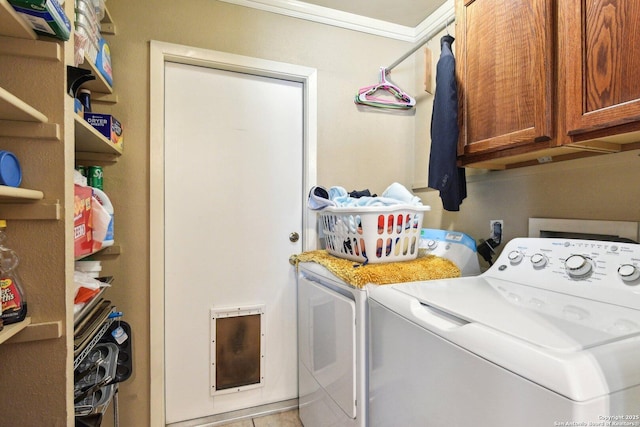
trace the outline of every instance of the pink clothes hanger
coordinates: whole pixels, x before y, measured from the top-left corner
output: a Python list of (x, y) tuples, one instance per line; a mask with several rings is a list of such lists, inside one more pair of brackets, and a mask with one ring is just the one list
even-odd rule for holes
[[(378, 108), (401, 109), (410, 109), (414, 107), (416, 103), (415, 99), (409, 95), (400, 88), (386, 79), (387, 69), (381, 66), (380, 71), (379, 83), (371, 86), (360, 88), (355, 98), (354, 103), (361, 105), (365, 105)], [(392, 97), (385, 97), (375, 96), (380, 92), (385, 92)]]

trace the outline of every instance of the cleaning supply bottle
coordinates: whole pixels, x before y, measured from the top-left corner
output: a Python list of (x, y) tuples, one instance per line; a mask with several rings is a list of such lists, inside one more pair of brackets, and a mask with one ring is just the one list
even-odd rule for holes
[(6, 220), (0, 220), (0, 288), (2, 304), (2, 312), (1, 317), (4, 325), (19, 322), (25, 319), (27, 312), (27, 303), (22, 285), (17, 270), (19, 260), (17, 254), (11, 249), (5, 246), (6, 235), (5, 231), (6, 227)]
[(98, 188), (92, 188), (93, 196), (101, 205), (108, 214), (109, 217), (104, 225), (96, 213), (94, 225), (97, 228), (94, 232), (94, 237), (102, 234), (99, 229), (106, 225), (106, 232), (100, 248), (93, 248), (98, 249), (114, 245), (114, 208), (109, 198), (105, 192)]

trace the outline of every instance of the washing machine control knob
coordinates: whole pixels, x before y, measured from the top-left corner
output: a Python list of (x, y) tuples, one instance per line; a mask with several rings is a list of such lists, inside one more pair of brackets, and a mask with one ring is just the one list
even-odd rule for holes
[(618, 269), (617, 273), (621, 279), (625, 282), (631, 282), (637, 280), (640, 276), (640, 270), (638, 267), (631, 264), (622, 264)]
[(531, 256), (531, 262), (535, 269), (536, 268), (540, 268), (544, 267), (547, 263), (548, 261), (547, 257), (543, 254), (539, 253), (536, 253)]
[(589, 258), (579, 254), (575, 254), (568, 257), (565, 261), (565, 269), (570, 277), (575, 278), (581, 278), (587, 276), (591, 273), (593, 266)]
[(435, 249), (438, 245), (438, 241), (436, 240), (431, 239), (429, 240), (428, 240), (426, 244), (427, 244), (427, 248), (433, 250), (431, 249)]
[(511, 264), (515, 265), (519, 264), (522, 260), (524, 256), (522, 252), (516, 250), (514, 251), (513, 251), (508, 254), (508, 258)]

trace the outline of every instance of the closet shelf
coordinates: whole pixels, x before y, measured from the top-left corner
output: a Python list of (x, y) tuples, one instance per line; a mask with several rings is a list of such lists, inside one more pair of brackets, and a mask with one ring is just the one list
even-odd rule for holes
[(4, 219), (15, 220), (59, 220), (61, 217), (61, 206), (58, 200), (51, 202), (43, 200), (45, 195), (42, 191), (30, 189), (4, 186), (0, 186), (0, 213)]
[(61, 140), (60, 127), (57, 123), (43, 123), (22, 121), (4, 120), (0, 120), (0, 137), (4, 137), (47, 140)]
[(5, 198), (0, 198), (0, 213), (4, 219), (11, 220), (61, 220), (61, 207), (58, 201), (52, 203), (16, 197), (14, 198), (7, 197)]
[(61, 48), (59, 43), (39, 40), (37, 35), (33, 30), (15, 11), (11, 5), (7, 0), (0, 0), (0, 54), (27, 57), (31, 57), (56, 61), (61, 61)]
[(92, 257), (92, 259), (97, 257), (101, 258), (105, 256), (115, 256), (120, 255), (121, 249), (119, 245), (113, 245), (88, 254), (83, 255), (75, 258), (75, 261), (83, 260)]
[(83, 63), (78, 65), (78, 69), (79, 68), (86, 70), (91, 71), (92, 75), (96, 77), (96, 79), (84, 83), (81, 87), (91, 90), (92, 92), (105, 93), (109, 94), (113, 93), (113, 88), (102, 75), (98, 69), (92, 61), (85, 56)]
[(3, 343), (9, 339), (17, 334), (31, 324), (31, 317), (27, 317), (21, 322), (8, 325), (5, 325), (2, 331), (0, 331), (0, 343)]
[(0, 344), (5, 343), (9, 344), (58, 338), (62, 336), (62, 322), (58, 321), (38, 323), (32, 323), (31, 318), (27, 316), (22, 322), (6, 325), (0, 333)]
[(122, 148), (118, 147), (105, 137), (88, 123), (80, 115), (75, 114), (74, 120), (75, 124), (75, 149), (76, 153), (103, 153), (118, 156), (122, 154)]
[(91, 94), (91, 103), (93, 104), (97, 103), (110, 104), (114, 104), (118, 103), (118, 96), (115, 94), (111, 94), (96, 92)]
[(47, 139), (60, 140), (60, 132), (59, 125), (54, 123), (48, 123), (48, 117), (28, 104), (6, 90), (0, 86), (0, 137), (11, 137), (35, 139)]
[(116, 28), (110, 13), (107, 7), (105, 7), (105, 15), (103, 19), (100, 24), (101, 25), (101, 29), (100, 30), (101, 34), (106, 34), (115, 35), (116, 33)]
[(8, 2), (7, 0), (0, 0), (0, 35), (18, 38), (29, 39), (33, 40), (37, 39), (37, 35), (23, 19), (19, 16)]
[(10, 203), (14, 203), (43, 200), (45, 194), (41, 191), (29, 189), (14, 187), (0, 185), (0, 204), (9, 202)]
[(29, 320), (30, 324), (26, 325), (26, 327), (22, 328), (19, 333), (15, 334), (5, 342), (8, 344), (36, 341), (59, 338), (62, 336), (62, 321), (57, 321), (38, 323), (31, 323), (31, 319), (27, 317), (24, 321)]
[(0, 88), (0, 119), (18, 121), (22, 121), (42, 123), (47, 123), (48, 119), (46, 116), (17, 97), (1, 87)]
[(53, 61), (60, 62), (62, 49), (58, 43), (46, 41), (26, 39), (22, 39), (0, 35), (0, 55), (6, 55), (28, 57)]

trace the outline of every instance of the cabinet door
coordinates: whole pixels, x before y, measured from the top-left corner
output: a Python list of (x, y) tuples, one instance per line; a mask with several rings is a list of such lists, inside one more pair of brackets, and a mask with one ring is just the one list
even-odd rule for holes
[(553, 77), (554, 65), (553, 34), (554, 30), (552, 0), (456, 0), (457, 70), (460, 86), (460, 101), (461, 129), (458, 154), (467, 156), (516, 147), (553, 138)]
[(569, 135), (575, 135), (594, 130), (635, 122), (640, 123), (640, 45), (640, 2), (627, 0), (569, 0), (567, 4), (566, 19), (568, 24), (564, 36), (566, 43), (567, 73), (567, 127)]

